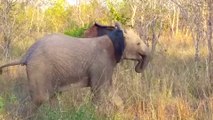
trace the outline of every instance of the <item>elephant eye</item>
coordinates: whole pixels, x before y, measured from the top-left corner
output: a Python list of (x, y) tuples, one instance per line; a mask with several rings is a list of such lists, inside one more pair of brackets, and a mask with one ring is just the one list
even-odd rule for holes
[(137, 45), (140, 45), (140, 42), (138, 42)]

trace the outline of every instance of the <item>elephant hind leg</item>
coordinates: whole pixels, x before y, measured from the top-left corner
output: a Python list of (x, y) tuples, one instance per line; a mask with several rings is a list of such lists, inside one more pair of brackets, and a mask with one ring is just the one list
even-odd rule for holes
[(44, 70), (40, 69), (39, 70), (39, 65), (36, 70), (32, 68), (30, 69), (27, 65), (27, 74), (29, 83), (29, 93), (31, 98), (30, 105), (28, 108), (28, 111), (30, 115), (31, 115), (37, 112), (37, 110), (43, 103), (48, 102), (49, 99), (53, 92), (53, 89), (51, 85), (52, 85), (50, 80), (49, 82), (50, 77), (48, 80), (48, 75)]
[(31, 94), (31, 100), (30, 100), (28, 105), (25, 105), (21, 114), (21, 117), (25, 119), (29, 119), (33, 117), (35, 116), (33, 115), (36, 115), (38, 109), (42, 104), (43, 103), (47, 101), (49, 99), (46, 97), (43, 96), (45, 95), (37, 94)]
[(45, 102), (47, 102), (50, 98), (50, 94), (52, 93), (49, 93), (53, 91), (51, 90), (49, 90), (47, 86), (49, 85), (45, 84), (41, 84), (38, 83), (30, 85), (30, 92), (31, 100), (34, 105), (38, 107), (40, 106)]
[(48, 101), (49, 99), (49, 94), (47, 92), (43, 91), (41, 94), (41, 92), (37, 93), (31, 95), (32, 102), (35, 106), (40, 107), (43, 103)]

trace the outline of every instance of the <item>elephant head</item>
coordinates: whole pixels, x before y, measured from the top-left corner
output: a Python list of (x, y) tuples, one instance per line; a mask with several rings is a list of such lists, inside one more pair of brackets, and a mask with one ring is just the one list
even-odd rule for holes
[[(140, 73), (145, 69), (148, 64), (150, 60), (150, 50), (144, 42), (139, 36), (133, 29), (128, 29), (124, 31), (125, 44), (125, 48), (123, 54), (123, 59), (130, 60), (138, 61), (138, 62), (135, 67), (135, 71), (138, 73)], [(122, 29), (119, 23), (116, 23), (115, 26), (118, 29)]]
[[(109, 26), (101, 25), (97, 23), (96, 23), (89, 28), (85, 31), (83, 36), (86, 37), (95, 37), (104, 35), (109, 34), (114, 30), (117, 29), (122, 30), (124, 34), (125, 40), (125, 48), (123, 54), (123, 59), (132, 60), (138, 61), (138, 62), (135, 67), (135, 71), (139, 73), (140, 73), (144, 70), (148, 63), (150, 59), (150, 51), (146, 44), (144, 42), (135, 31), (131, 29), (123, 30), (120, 24), (121, 23), (117, 23), (119, 22), (115, 23), (115, 26)], [(115, 40), (114, 42), (116, 42)], [(119, 59), (118, 57), (117, 59)]]
[(99, 24), (95, 22), (94, 24), (85, 31), (83, 37), (89, 38), (94, 37), (105, 35), (114, 30), (116, 28), (113, 26), (107, 26)]

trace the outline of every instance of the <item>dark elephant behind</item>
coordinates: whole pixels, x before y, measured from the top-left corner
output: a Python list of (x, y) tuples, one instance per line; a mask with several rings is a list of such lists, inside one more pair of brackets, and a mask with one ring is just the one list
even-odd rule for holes
[(114, 30), (115, 28), (116, 30), (115, 26), (108, 26), (99, 24), (96, 22), (84, 32), (83, 37), (90, 38), (91, 37), (95, 37), (105, 35)]

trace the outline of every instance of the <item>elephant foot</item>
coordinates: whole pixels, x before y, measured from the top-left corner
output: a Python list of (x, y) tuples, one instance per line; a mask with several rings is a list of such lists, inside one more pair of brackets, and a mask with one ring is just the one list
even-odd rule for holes
[(19, 110), (19, 114), (20, 118), (22, 118), (24, 120), (29, 120), (33, 119), (33, 118), (35, 115), (35, 111), (36, 107), (31, 105), (27, 105), (25, 106)]
[(20, 103), (20, 105), (18, 109), (18, 116), (23, 120), (32, 120), (30, 119), (34, 120), (34, 117), (37, 115), (38, 109), (39, 106), (36, 106), (32, 101), (28, 100), (27, 100), (24, 102)]

